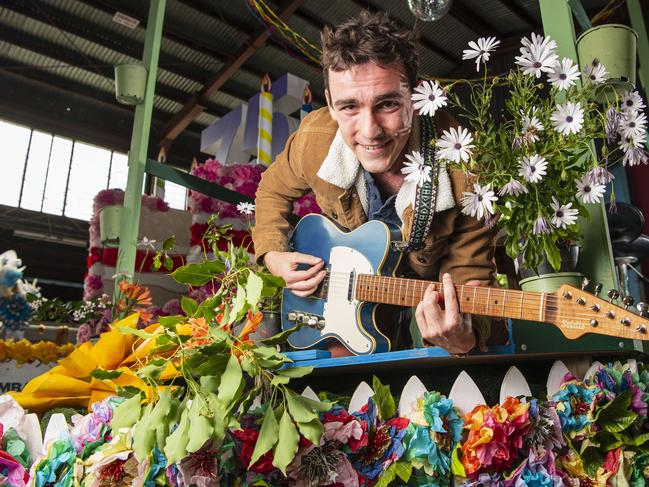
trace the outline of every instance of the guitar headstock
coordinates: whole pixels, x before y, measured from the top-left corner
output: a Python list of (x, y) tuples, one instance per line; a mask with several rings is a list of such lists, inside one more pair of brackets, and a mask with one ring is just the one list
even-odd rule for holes
[(555, 306), (551, 307), (548, 301), (547, 317), (546, 321), (553, 323), (567, 338), (574, 339), (588, 333), (593, 333), (629, 339), (649, 340), (649, 320), (647, 316), (647, 305), (643, 303), (638, 303), (639, 314), (632, 311), (633, 298), (626, 297), (618, 304), (620, 293), (615, 290), (608, 291), (609, 300), (600, 297), (570, 285), (564, 285), (554, 294)]

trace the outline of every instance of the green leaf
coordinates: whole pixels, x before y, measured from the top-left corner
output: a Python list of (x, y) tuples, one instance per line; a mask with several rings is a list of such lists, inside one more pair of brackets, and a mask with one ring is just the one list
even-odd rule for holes
[(187, 456), (187, 444), (189, 440), (189, 410), (185, 407), (182, 411), (180, 421), (177, 427), (172, 434), (168, 436), (164, 449), (165, 455), (169, 463), (177, 463)]
[(598, 469), (603, 466), (604, 460), (603, 454), (595, 447), (587, 447), (581, 455), (582, 460), (584, 464), (584, 469), (587, 474), (591, 477), (595, 477)]
[(223, 272), (225, 268), (223, 263), (219, 261), (207, 261), (209, 262), (193, 263), (187, 264), (178, 268), (169, 275), (179, 283), (195, 286), (202, 286)]
[(323, 426), (318, 417), (309, 422), (297, 422), (298, 428), (301, 434), (315, 445), (319, 445), (321, 437), (323, 433)]
[[(166, 255), (165, 254), (164, 260), (164, 264), (163, 264), (166, 270), (171, 271), (173, 268), (173, 260), (170, 256)], [(159, 270), (159, 265), (158, 268)]]
[(226, 410), (230, 409), (232, 404), (239, 395), (240, 391), (243, 386), (243, 377), (241, 368), (238, 359), (235, 355), (230, 355), (225, 371), (221, 377), (221, 381), (218, 392), (218, 398)]
[(395, 478), (395, 474), (396, 464), (392, 463), (388, 468), (381, 473), (374, 487), (387, 487)]
[(412, 464), (407, 461), (400, 461), (395, 462), (396, 467), (395, 468), (395, 473), (402, 481), (407, 483), (409, 481), (412, 474)]
[(201, 389), (209, 393), (217, 393), (218, 389), (221, 382), (221, 375), (216, 376), (212, 376), (202, 375), (200, 378), (200, 383)]
[(619, 395), (610, 403), (601, 409), (596, 422), (606, 431), (614, 433), (623, 431), (633, 424), (638, 417), (637, 413), (633, 412), (630, 408), (631, 398), (631, 390), (629, 389)]
[(454, 449), (452, 453), (451, 460), (451, 473), (456, 476), (462, 477), (466, 477), (466, 472), (460, 457), (462, 454), (459, 442)]
[(197, 302), (193, 299), (186, 296), (182, 296), (181, 301), (181, 307), (184, 313), (189, 317), (193, 317), (197, 310), (198, 310), (198, 306)]
[(390, 392), (390, 387), (387, 385), (383, 385), (377, 377), (373, 375), (373, 389), (375, 392), (373, 399), (377, 406), (379, 411), (379, 417), (385, 421), (391, 419), (394, 415), (396, 411), (396, 407), (394, 399)]
[(111, 380), (119, 377), (122, 375), (122, 371), (105, 370), (97, 368), (89, 374), (90, 376), (96, 379), (101, 380)]
[(621, 441), (626, 445), (639, 447), (645, 445), (649, 440), (649, 433), (642, 434), (638, 435), (634, 435), (623, 433), (621, 433), (620, 436)]
[(230, 324), (239, 319), (243, 313), (246, 303), (246, 293), (245, 288), (239, 285), (237, 288), (236, 296), (234, 298), (232, 304), (231, 314), (229, 318), (227, 323)]
[(553, 266), (554, 270), (558, 272), (561, 266), (561, 258), (560, 253), (555, 243), (549, 239), (544, 240), (544, 249), (549, 263)]
[(280, 344), (285, 343), (290, 335), (298, 330), (305, 325), (301, 322), (300, 324), (279, 333), (263, 340), (260, 342), (266, 345), (273, 346)]
[(211, 436), (213, 431), (213, 427), (211, 422), (208, 418), (206, 408), (207, 404), (203, 398), (199, 396), (194, 396), (189, 413), (189, 440), (187, 444), (187, 451), (192, 453), (200, 449)]
[(279, 424), (279, 430), (278, 441), (274, 448), (273, 465), (279, 469), (286, 476), (286, 468), (293, 459), (297, 453), (299, 436), (297, 429), (288, 411), (284, 411)]
[[(141, 461), (148, 457), (156, 444), (157, 436), (156, 428), (161, 427), (168, 432), (169, 428), (169, 414), (171, 410), (172, 398), (170, 389), (166, 389), (161, 394), (155, 406), (149, 404), (146, 409), (141, 420), (135, 425), (133, 436), (133, 450), (137, 458)], [(156, 445), (161, 449), (165, 445)], [(147, 415), (147, 410), (151, 411)]]
[(157, 335), (153, 333), (149, 333), (141, 329), (137, 329), (129, 327), (119, 327), (117, 330), (124, 334), (129, 334), (138, 336), (140, 338), (146, 339), (150, 339), (156, 337)]
[(623, 443), (621, 439), (619, 434), (607, 432), (608, 431), (601, 430), (594, 435), (593, 439), (593, 443), (599, 445), (599, 449), (603, 451), (609, 451), (620, 447)]
[(287, 384), (290, 382), (290, 378), (285, 376), (277, 375), (275, 375), (271, 381), (271, 386), (277, 387), (278, 385), (283, 384)]
[(184, 321), (185, 318), (181, 316), (167, 316), (165, 317), (160, 317), (158, 318), (159, 324), (165, 328), (169, 329), (173, 329), (176, 325)]
[(142, 378), (150, 378), (155, 380), (159, 379), (167, 364), (163, 359), (159, 359), (151, 362), (137, 371), (137, 375)]
[(317, 415), (306, 401), (307, 399), (289, 390), (286, 390), (286, 397), (289, 410), (296, 422), (308, 423), (319, 416)]
[(273, 448), (278, 439), (279, 427), (277, 420), (273, 411), (269, 404), (262, 423), (259, 435), (252, 454), (249, 467), (253, 465), (258, 461), (260, 457)]
[(141, 395), (138, 393), (120, 404), (115, 410), (110, 425), (113, 430), (117, 431), (123, 428), (130, 428), (137, 422), (140, 417), (141, 409)]
[(246, 284), (246, 297), (247, 301), (252, 307), (256, 307), (261, 299), (261, 294), (264, 282), (262, 280), (258, 275), (251, 271), (249, 274), (247, 283)]
[(176, 239), (175, 235), (172, 235), (164, 241), (162, 247), (165, 251), (169, 251), (172, 250), (175, 245)]
[(315, 366), (296, 366), (294, 367), (286, 367), (281, 369), (277, 371), (277, 373), (291, 378), (300, 378), (305, 376), (311, 373), (314, 367)]

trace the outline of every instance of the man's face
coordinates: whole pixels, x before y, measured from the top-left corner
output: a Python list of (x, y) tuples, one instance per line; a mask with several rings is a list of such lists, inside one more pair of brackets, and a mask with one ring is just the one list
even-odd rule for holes
[(351, 148), (363, 167), (370, 173), (398, 172), (402, 164), (403, 152), (410, 134), (413, 112), (410, 89), (403, 71), (395, 65), (381, 66), (367, 62), (344, 71), (328, 71), (328, 89), (326, 93), (330, 114), (337, 122), (346, 145)]

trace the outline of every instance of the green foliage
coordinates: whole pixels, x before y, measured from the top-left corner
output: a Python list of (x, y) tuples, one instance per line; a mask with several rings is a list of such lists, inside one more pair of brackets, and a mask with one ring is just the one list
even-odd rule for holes
[(390, 391), (390, 387), (387, 385), (383, 385), (377, 377), (373, 375), (373, 386), (374, 394), (373, 399), (377, 406), (380, 419), (385, 421), (390, 419), (396, 414), (396, 407), (394, 399)]

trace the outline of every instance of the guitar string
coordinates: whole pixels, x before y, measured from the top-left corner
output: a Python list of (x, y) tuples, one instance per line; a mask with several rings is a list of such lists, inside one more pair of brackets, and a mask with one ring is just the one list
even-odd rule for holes
[[(484, 300), (485, 296), (476, 296), (472, 299), (472, 303), (477, 306), (485, 306), (485, 311), (490, 307), (503, 307), (505, 311), (509, 308), (514, 306), (517, 313), (520, 308), (516, 306), (515, 301), (519, 299), (519, 296), (514, 295), (506, 296), (506, 292), (515, 293), (521, 293), (521, 291), (515, 290), (507, 290), (500, 288), (489, 288), (497, 292), (501, 291), (503, 299), (510, 301), (503, 304), (497, 303), (491, 304), (491, 300)], [(555, 295), (548, 293), (543, 297), (537, 297), (533, 294), (525, 293), (521, 301), (524, 307), (539, 305), (545, 301), (545, 318), (548, 318), (548, 314), (559, 310), (550, 309), (557, 305), (561, 298)], [(577, 312), (572, 315), (561, 315), (557, 318), (586, 318), (590, 319), (603, 318), (610, 319), (605, 317), (602, 310), (601, 314), (597, 312)], [(645, 321), (646, 319), (633, 312), (611, 303), (605, 303), (618, 310), (624, 312), (634, 318), (638, 318)], [(345, 283), (339, 282), (333, 289), (346, 293), (349, 289), (349, 279), (345, 278)], [(420, 300), (420, 293), (411, 294), (409, 290), (408, 292), (399, 292), (400, 296), (414, 302), (416, 298)], [(369, 291), (375, 294), (395, 294), (395, 290), (389, 290)], [(478, 288), (483, 295), (485, 287)], [(388, 277), (386, 276), (369, 276), (372, 277)], [(413, 281), (415, 282), (427, 282), (429, 281)], [(365, 291), (361, 288), (361, 292)]]

